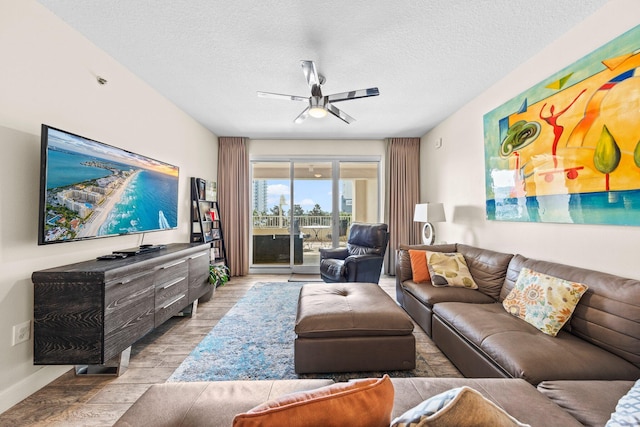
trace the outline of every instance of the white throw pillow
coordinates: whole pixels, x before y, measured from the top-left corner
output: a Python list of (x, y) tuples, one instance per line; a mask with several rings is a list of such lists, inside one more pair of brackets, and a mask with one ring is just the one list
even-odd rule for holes
[(616, 406), (615, 411), (611, 416), (611, 417), (604, 427), (635, 427), (640, 426), (640, 380), (638, 379), (628, 393), (621, 398)]
[(481, 426), (504, 427), (529, 427), (529, 425), (521, 423), (491, 401), (487, 399), (477, 391), (466, 386), (449, 390), (428, 399), (393, 420), (390, 427), (416, 427), (441, 426), (472, 427)]

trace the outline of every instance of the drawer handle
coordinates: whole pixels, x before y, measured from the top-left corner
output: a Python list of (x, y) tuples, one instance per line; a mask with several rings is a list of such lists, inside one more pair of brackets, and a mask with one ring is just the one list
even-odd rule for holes
[(185, 278), (186, 277), (181, 277), (161, 286), (161, 290), (162, 288), (164, 290), (169, 288), (184, 280)]
[(118, 286), (119, 285), (125, 285), (135, 280), (137, 280), (141, 278), (150, 274), (149, 272), (144, 272), (133, 276), (129, 276), (125, 278), (120, 281), (113, 284), (114, 285)]
[(140, 279), (153, 273), (154, 272), (144, 271), (144, 272), (129, 276), (123, 277), (119, 282), (111, 283), (108, 284), (109, 286), (114, 285), (114, 286), (125, 285), (134, 281)]
[(167, 304), (163, 306), (163, 310), (168, 308), (179, 301), (185, 297), (184, 293)]
[(122, 280), (119, 282), (115, 283), (115, 285), (126, 285), (137, 279), (137, 277), (132, 277), (130, 278), (126, 278)]
[(192, 260), (200, 257), (205, 256), (208, 254), (206, 253), (201, 253), (196, 255), (195, 255), (189, 258), (190, 259)]
[(167, 265), (161, 267), (161, 269), (167, 269), (176, 266), (185, 262), (186, 262), (185, 258), (174, 263)]

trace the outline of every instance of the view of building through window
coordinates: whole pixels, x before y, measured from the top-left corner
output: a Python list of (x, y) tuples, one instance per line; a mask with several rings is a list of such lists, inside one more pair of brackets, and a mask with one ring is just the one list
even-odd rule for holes
[[(278, 215), (282, 205), (284, 209), (284, 215), (289, 215), (290, 206), (282, 201), (290, 198), (290, 181), (278, 180), (254, 179), (252, 188), (254, 213), (263, 215), (272, 214)], [(295, 200), (293, 205), (294, 215), (317, 214), (327, 213), (332, 210), (332, 200), (331, 181), (296, 181), (296, 194), (305, 195), (299, 200)], [(339, 204), (341, 213), (352, 213), (353, 181), (340, 181), (340, 195)]]

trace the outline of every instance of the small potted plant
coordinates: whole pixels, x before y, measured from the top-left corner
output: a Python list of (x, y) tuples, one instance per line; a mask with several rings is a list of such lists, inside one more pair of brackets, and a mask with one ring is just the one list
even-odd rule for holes
[(220, 286), (224, 286), (225, 283), (229, 281), (230, 277), (230, 271), (228, 267), (223, 264), (211, 264), (209, 267), (209, 282), (216, 287)]

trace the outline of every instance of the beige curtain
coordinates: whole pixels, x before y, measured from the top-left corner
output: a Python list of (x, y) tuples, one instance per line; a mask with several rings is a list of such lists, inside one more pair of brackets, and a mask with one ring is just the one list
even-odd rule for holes
[(420, 195), (419, 170), (420, 154), (420, 138), (392, 138), (387, 140), (386, 173), (386, 184), (387, 192), (385, 214), (389, 228), (389, 246), (385, 262), (385, 272), (390, 275), (395, 275), (395, 261), (396, 251), (400, 244), (415, 244), (419, 242), (420, 225), (413, 222), (413, 216), (415, 204), (419, 203)]
[(247, 138), (235, 137), (220, 137), (218, 155), (218, 197), (220, 216), (223, 225), (227, 262), (232, 276), (243, 276), (248, 274), (249, 268), (249, 220), (250, 212), (249, 197), (250, 193), (249, 172), (249, 165), (247, 151)]

